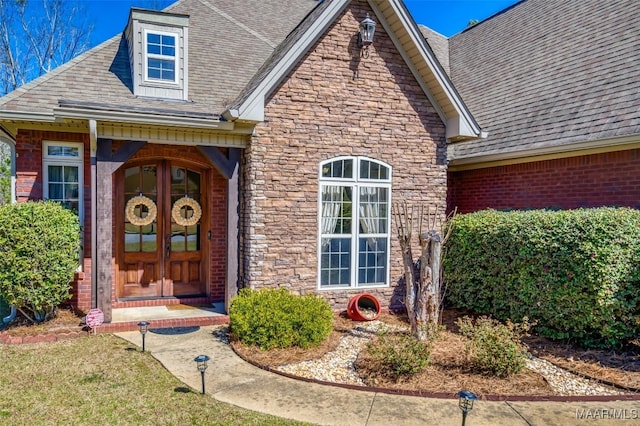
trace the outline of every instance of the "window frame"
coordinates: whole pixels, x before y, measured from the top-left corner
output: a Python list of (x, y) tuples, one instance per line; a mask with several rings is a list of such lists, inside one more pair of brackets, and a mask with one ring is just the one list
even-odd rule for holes
[[(50, 200), (49, 193), (49, 166), (78, 166), (78, 215), (81, 227), (84, 223), (84, 143), (69, 142), (43, 141), (43, 158), (42, 162), (43, 176), (43, 200)], [(57, 146), (78, 148), (78, 157), (71, 157), (48, 155), (48, 147)]]
[[(155, 84), (165, 84), (173, 86), (179, 84), (179, 66), (180, 56), (179, 51), (180, 33), (164, 31), (148, 28), (144, 28), (143, 31), (142, 50), (143, 54), (143, 67), (144, 71), (143, 76), (144, 83)], [(148, 34), (173, 37), (174, 41), (174, 55), (172, 56), (159, 54), (153, 54), (148, 52)], [(172, 80), (159, 78), (153, 78), (149, 76), (149, 70), (148, 63), (149, 59), (169, 60), (173, 61), (174, 67), (174, 79)]]
[[(320, 162), (318, 175), (317, 250), (317, 289), (321, 291), (343, 290), (348, 289), (385, 288), (390, 286), (391, 213), (392, 191), (392, 166), (386, 163), (366, 156), (339, 156)], [(323, 191), (326, 186), (339, 186), (352, 188), (351, 217), (351, 232), (347, 234), (325, 234), (322, 230)], [(350, 274), (349, 285), (322, 285), (322, 238), (340, 238), (339, 236), (350, 238)], [(386, 238), (386, 274), (384, 283), (378, 283), (358, 285), (359, 259), (359, 239), (367, 236), (382, 237)], [(368, 234), (360, 231), (359, 214), (361, 188), (384, 188), (388, 191), (386, 200), (387, 204), (387, 226), (386, 233)], [(352, 177), (323, 177), (323, 168), (333, 163), (345, 160), (353, 160)], [(374, 163), (386, 168), (388, 173), (386, 179), (360, 178), (360, 172), (363, 160)]]

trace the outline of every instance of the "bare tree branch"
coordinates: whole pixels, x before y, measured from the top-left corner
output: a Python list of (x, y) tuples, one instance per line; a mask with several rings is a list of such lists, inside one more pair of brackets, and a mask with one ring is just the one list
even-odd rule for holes
[(0, 82), (3, 94), (10, 92), (23, 84), (48, 72), (88, 49), (92, 27), (88, 22), (80, 2), (71, 0), (43, 0), (39, 1), (19, 0), (0, 0)]

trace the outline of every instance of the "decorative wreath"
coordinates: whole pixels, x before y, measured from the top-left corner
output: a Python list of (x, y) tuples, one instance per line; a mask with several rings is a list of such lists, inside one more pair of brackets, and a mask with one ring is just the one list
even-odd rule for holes
[[(184, 197), (176, 201), (173, 206), (171, 212), (173, 220), (180, 226), (192, 226), (198, 223), (202, 215), (202, 211), (201, 207), (198, 202), (194, 199), (187, 196)], [(187, 217), (185, 213), (184, 217), (182, 207), (189, 207), (193, 212), (191, 216)]]
[[(132, 197), (126, 204), (125, 211), (126, 219), (132, 224), (138, 226), (145, 226), (153, 223), (157, 216), (157, 207), (153, 200), (143, 195)], [(139, 205), (141, 205), (147, 208), (147, 212), (146, 216), (142, 217), (142, 209), (140, 209), (140, 215), (136, 214), (136, 210)]]

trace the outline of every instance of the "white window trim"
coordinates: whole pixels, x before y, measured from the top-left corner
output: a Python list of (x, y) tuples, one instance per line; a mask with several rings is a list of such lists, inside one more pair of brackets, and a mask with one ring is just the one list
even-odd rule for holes
[[(180, 35), (177, 33), (144, 28), (143, 33), (143, 82), (155, 85), (160, 84), (165, 84), (174, 86), (179, 83), (179, 75), (180, 56), (179, 51)], [(174, 42), (175, 55), (171, 56), (159, 54), (149, 54), (147, 47), (148, 40), (147, 37), (148, 34), (155, 34), (163, 36), (170, 36), (174, 38), (175, 44)], [(148, 71), (148, 58), (154, 59), (167, 60), (172, 60), (174, 63), (174, 80), (159, 79), (149, 78)]]
[[(74, 166), (78, 166), (79, 170), (79, 187), (78, 214), (80, 222), (80, 226), (84, 228), (84, 151), (83, 153), (84, 145), (81, 143), (66, 142), (44, 141), (43, 146), (43, 199), (49, 200), (49, 187), (48, 166), (53, 165)], [(47, 148), (51, 146), (64, 146), (78, 148), (79, 157), (49, 156)]]
[[(328, 159), (320, 163), (318, 175), (318, 201), (317, 224), (318, 228), (317, 235), (317, 287), (319, 291), (351, 290), (356, 289), (385, 288), (390, 287), (391, 229), (392, 179), (392, 167), (388, 164), (372, 158), (361, 156), (341, 156)], [(387, 245), (386, 249), (387, 255), (386, 263), (387, 267), (385, 283), (358, 286), (358, 242), (360, 238), (358, 216), (360, 200), (359, 187), (379, 187), (388, 189), (388, 200), (389, 204), (387, 233), (383, 234), (365, 234), (373, 236), (387, 238)], [(349, 234), (322, 234), (322, 195), (324, 186), (352, 186), (352, 232)], [(321, 264), (322, 260), (322, 238), (344, 237), (348, 235), (351, 239), (351, 270), (349, 286), (322, 286), (321, 274), (322, 270)], [(345, 178), (323, 177), (322, 172), (323, 166), (337, 161), (353, 159), (353, 178)], [(366, 179), (360, 178), (360, 164), (362, 160), (373, 162), (385, 167), (388, 171), (388, 179)]]

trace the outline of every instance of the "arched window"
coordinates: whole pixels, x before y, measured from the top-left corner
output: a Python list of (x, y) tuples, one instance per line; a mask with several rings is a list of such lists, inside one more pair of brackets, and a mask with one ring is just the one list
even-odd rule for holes
[(320, 165), (319, 216), (319, 289), (385, 286), (389, 285), (390, 208), (391, 196), (391, 167), (379, 161), (364, 157), (339, 157), (324, 162)]

